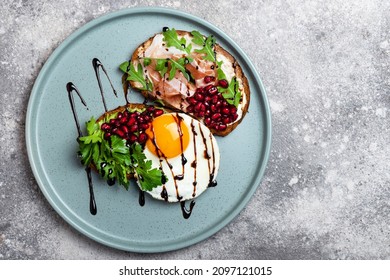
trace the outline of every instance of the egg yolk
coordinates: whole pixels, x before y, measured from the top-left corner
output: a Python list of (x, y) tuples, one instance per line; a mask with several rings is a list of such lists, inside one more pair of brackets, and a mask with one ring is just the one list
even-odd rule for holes
[(189, 130), (187, 126), (184, 122), (179, 116), (172, 114), (165, 114), (158, 117), (153, 120), (151, 126), (144, 132), (149, 136), (146, 145), (149, 150), (158, 157), (162, 155), (168, 158), (172, 158), (177, 156), (183, 153), (187, 147), (189, 143)]

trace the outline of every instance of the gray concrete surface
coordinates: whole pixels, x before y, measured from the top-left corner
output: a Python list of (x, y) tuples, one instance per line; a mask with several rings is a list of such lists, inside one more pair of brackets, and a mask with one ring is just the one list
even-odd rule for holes
[[(390, 2), (378, 0), (355, 0), (305, 1), (301, 0), (251, 1), (124, 1), (85, 0), (27, 1), (2, 0), (0, 4), (0, 228), (0, 259), (390, 259), (390, 110)], [(250, 203), (232, 223), (210, 238), (189, 248), (162, 254), (137, 254), (120, 251), (103, 246), (81, 235), (60, 218), (42, 195), (30, 169), (25, 146), (25, 119), (28, 101), (33, 84), (43, 64), (56, 47), (72, 32), (90, 20), (111, 11), (133, 6), (160, 6), (176, 8), (203, 18), (221, 28), (241, 46), (254, 63), (267, 89), (273, 116), (273, 146), (265, 177)]]

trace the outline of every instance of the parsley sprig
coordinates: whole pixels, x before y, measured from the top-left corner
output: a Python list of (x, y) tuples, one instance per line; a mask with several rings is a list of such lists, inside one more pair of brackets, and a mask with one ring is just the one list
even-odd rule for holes
[(102, 123), (116, 117), (116, 114), (111, 114), (104, 119), (98, 122), (92, 117), (86, 124), (88, 135), (79, 138), (79, 154), (82, 164), (86, 166), (94, 165), (102, 177), (109, 182), (114, 182), (115, 180), (121, 185), (128, 189), (130, 184), (129, 177), (132, 173), (139, 182), (142, 190), (149, 191), (162, 184), (162, 180), (166, 181), (166, 177), (160, 169), (156, 168), (152, 168), (152, 161), (147, 159), (140, 144), (136, 143), (127, 146), (126, 140), (114, 135), (107, 140), (104, 138), (104, 134), (100, 127)]

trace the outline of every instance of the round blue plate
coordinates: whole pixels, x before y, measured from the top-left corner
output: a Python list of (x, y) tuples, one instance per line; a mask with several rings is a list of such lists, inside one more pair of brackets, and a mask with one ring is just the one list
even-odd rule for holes
[[(226, 35), (220, 29), (197, 17), (175, 10), (159, 8), (137, 8), (123, 10), (105, 15), (88, 23), (68, 37), (53, 53), (47, 61), (35, 82), (29, 102), (26, 123), (26, 140), (29, 159), (36, 179), (44, 195), (55, 210), (70, 224), (82, 233), (96, 241), (115, 248), (136, 252), (162, 252), (186, 247), (208, 238), (229, 223), (245, 206), (259, 185), (267, 163), (271, 142), (271, 123), (270, 112), (264, 87), (254, 67), (242, 50)], [(128, 191), (117, 185), (110, 187), (97, 175), (93, 174), (95, 197), (97, 205), (97, 215), (93, 216), (89, 211), (89, 192), (86, 174), (76, 155), (78, 148), (76, 140), (77, 132), (67, 95), (66, 84), (71, 81), (77, 86), (88, 105), (88, 110), (75, 98), (78, 115), (84, 130), (85, 124), (92, 116), (99, 117), (104, 110), (91, 60), (96, 57), (104, 64), (119, 94), (118, 99), (114, 96), (106, 79), (102, 75), (102, 80), (109, 110), (125, 104), (121, 81), (120, 63), (129, 59), (136, 47), (152, 35), (160, 32), (164, 26), (190, 31), (197, 30), (206, 35), (213, 34), (218, 42), (236, 57), (243, 69), (249, 81), (251, 90), (251, 101), (248, 114), (240, 125), (229, 136), (217, 138), (221, 154), (221, 162), (217, 186), (208, 190), (198, 198), (190, 219), (184, 219), (179, 204), (169, 204), (146, 197), (146, 204), (142, 208), (138, 202), (138, 189), (134, 183)], [(132, 102), (138, 102), (143, 100), (138, 93), (133, 93), (130, 98)]]

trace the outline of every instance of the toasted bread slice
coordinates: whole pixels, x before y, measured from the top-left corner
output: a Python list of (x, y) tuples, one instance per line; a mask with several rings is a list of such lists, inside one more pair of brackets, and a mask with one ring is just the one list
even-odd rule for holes
[[(133, 53), (130, 61), (121, 65), (121, 69), (126, 73), (137, 72), (138, 78), (133, 75), (128, 75), (127, 80), (132, 88), (137, 89), (147, 98), (154, 100), (159, 100), (166, 106), (189, 114), (205, 124), (215, 135), (225, 136), (235, 129), (247, 113), (250, 100), (250, 90), (248, 81), (236, 59), (230, 53), (217, 43), (212, 36), (206, 37), (198, 33), (171, 29), (170, 34), (162, 33), (158, 33), (140, 45)], [(173, 43), (167, 38), (173, 34)], [(219, 98), (210, 99), (217, 94)], [(173, 45), (179, 41), (182, 45)]]

